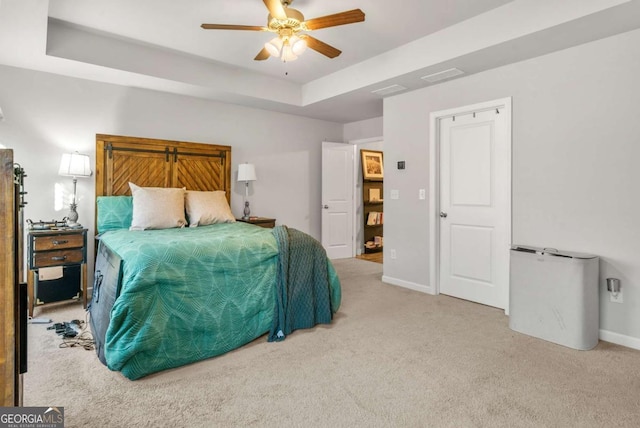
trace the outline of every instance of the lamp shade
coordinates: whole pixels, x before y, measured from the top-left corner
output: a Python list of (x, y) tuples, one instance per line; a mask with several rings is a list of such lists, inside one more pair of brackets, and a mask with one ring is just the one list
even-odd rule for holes
[(302, 39), (297, 36), (292, 36), (289, 41), (293, 54), (298, 55), (302, 54), (306, 49), (307, 47), (307, 42), (303, 39)]
[(276, 37), (270, 41), (265, 44), (265, 47), (271, 56), (278, 57), (280, 56), (283, 45), (283, 41), (280, 37)]
[(240, 164), (238, 168), (238, 181), (256, 181), (257, 179), (255, 171), (255, 166), (252, 164), (246, 163), (244, 164)]
[(288, 62), (295, 61), (298, 57), (294, 53), (291, 46), (289, 44), (285, 44), (287, 45), (284, 45), (282, 51), (281, 60), (284, 62)]
[(60, 164), (59, 175), (77, 177), (89, 177), (92, 173), (90, 166), (90, 159), (88, 155), (81, 154), (77, 153), (63, 154)]

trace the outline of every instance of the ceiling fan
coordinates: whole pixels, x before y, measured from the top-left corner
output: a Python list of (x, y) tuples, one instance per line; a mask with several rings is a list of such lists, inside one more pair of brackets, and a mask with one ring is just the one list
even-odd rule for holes
[(293, 61), (308, 47), (330, 58), (334, 58), (341, 54), (341, 51), (307, 34), (301, 33), (319, 29), (365, 21), (365, 15), (360, 9), (356, 9), (312, 19), (306, 20), (301, 12), (289, 7), (293, 0), (263, 0), (269, 12), (267, 26), (232, 25), (224, 24), (201, 24), (202, 29), (265, 31), (276, 33), (278, 36), (267, 43), (254, 59), (259, 61), (268, 59), (270, 56), (279, 57), (284, 61)]

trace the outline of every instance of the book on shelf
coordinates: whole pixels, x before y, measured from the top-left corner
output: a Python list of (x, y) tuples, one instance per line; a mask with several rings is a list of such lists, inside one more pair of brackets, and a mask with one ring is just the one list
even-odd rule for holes
[(377, 212), (369, 212), (368, 215), (367, 221), (367, 225), (375, 225), (376, 213)]
[(376, 188), (373, 188), (369, 189), (369, 202), (383, 202), (382, 198), (381, 197), (380, 189)]
[(378, 212), (372, 211), (368, 213), (367, 221), (366, 225), (379, 225), (383, 224), (383, 212)]

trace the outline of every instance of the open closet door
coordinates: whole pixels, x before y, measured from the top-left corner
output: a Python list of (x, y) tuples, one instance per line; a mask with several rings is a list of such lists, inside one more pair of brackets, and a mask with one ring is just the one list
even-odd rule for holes
[(354, 219), (353, 194), (355, 189), (354, 176), (354, 162), (355, 146), (350, 144), (323, 142), (322, 152), (322, 244), (330, 259), (350, 258), (355, 256), (354, 229)]

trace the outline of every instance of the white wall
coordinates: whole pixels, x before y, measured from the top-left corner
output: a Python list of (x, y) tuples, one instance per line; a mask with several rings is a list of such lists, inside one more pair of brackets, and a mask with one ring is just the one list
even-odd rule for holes
[(383, 116), (370, 119), (344, 124), (343, 141), (347, 142), (357, 140), (382, 137), (383, 133)]
[[(258, 180), (250, 185), (251, 214), (276, 218), (278, 224), (286, 224), (320, 238), (321, 216), (320, 208), (321, 141), (342, 141), (343, 125), (335, 123), (214, 102), (188, 97), (94, 82), (4, 66), (0, 66), (0, 103), (6, 119), (0, 123), (0, 143), (14, 150), (15, 158), (25, 169), (28, 175), (25, 185), (28, 192), (25, 218), (36, 220), (60, 219), (66, 215), (68, 207), (56, 209), (55, 188), (60, 184), (67, 193), (73, 188), (71, 178), (57, 176), (60, 157), (63, 152), (77, 151), (88, 154), (95, 160), (95, 134), (101, 133), (219, 144), (232, 146), (232, 211), (241, 217), (244, 192), (244, 184), (235, 182), (238, 164), (248, 161), (255, 164)], [(88, 179), (78, 179), (79, 221), (91, 230), (89, 236), (93, 236), (95, 184), (92, 177)]]
[[(638, 190), (640, 179), (640, 125), (638, 104), (640, 91), (640, 55), (634, 54), (640, 45), (640, 30), (628, 33), (386, 99), (384, 107), (385, 174), (385, 250), (396, 248), (398, 258), (392, 261), (385, 251), (384, 275), (402, 283), (429, 286), (429, 203), (417, 199), (418, 188), (429, 188), (429, 116), (430, 112), (511, 96), (513, 101), (513, 243), (544, 246), (595, 254), (601, 256), (600, 293), (601, 328), (608, 337), (640, 348), (640, 201)], [(609, 303), (604, 280), (607, 276), (621, 278), (624, 297), (624, 304)], [(391, 167), (398, 160), (407, 160), (407, 170), (399, 171)], [(400, 190), (400, 199), (392, 202), (387, 195), (392, 188)]]

